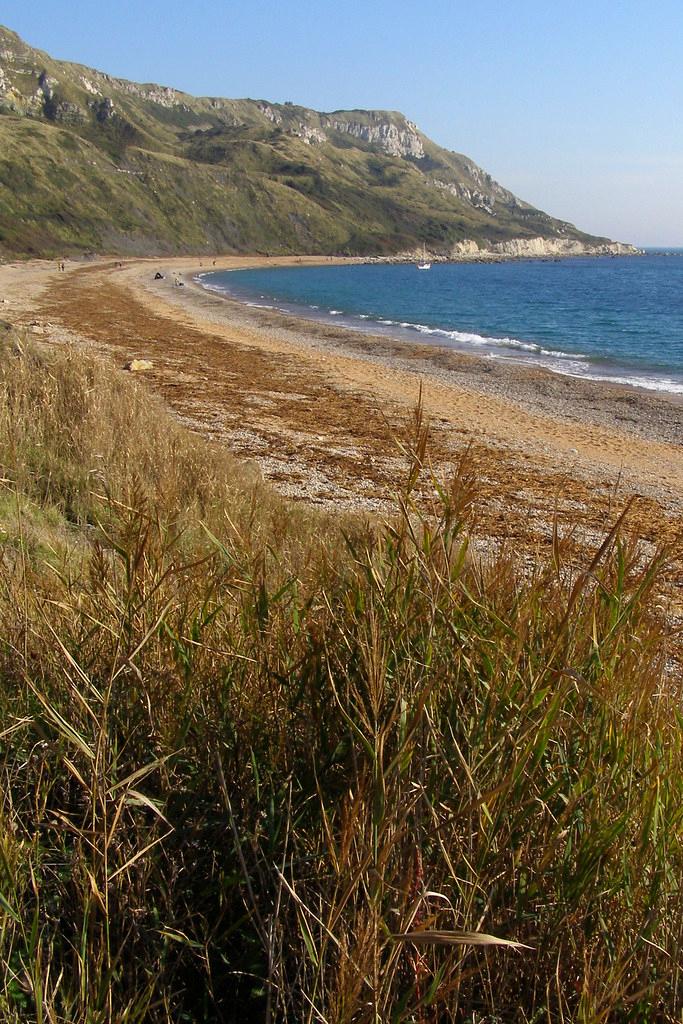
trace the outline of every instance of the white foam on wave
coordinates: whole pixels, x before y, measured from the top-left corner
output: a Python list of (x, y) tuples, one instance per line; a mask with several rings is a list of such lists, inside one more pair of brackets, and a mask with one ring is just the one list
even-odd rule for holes
[(206, 276), (204, 275), (198, 275), (193, 278), (193, 282), (199, 285), (205, 290), (223, 294), (229, 294), (226, 289), (218, 285), (207, 283), (202, 279)]
[[(633, 387), (676, 395), (683, 395), (683, 380), (669, 377), (624, 372), (602, 373), (591, 372), (592, 364), (584, 353), (571, 353), (557, 349), (548, 349), (539, 344), (509, 337), (486, 336), (471, 332), (452, 330), (406, 321), (400, 322), (372, 317), (368, 314), (357, 314), (356, 318), (363, 321), (371, 320), (385, 327), (396, 326), (428, 336), (447, 339), (460, 344), (490, 350), (485, 353), (488, 358), (505, 358), (500, 351), (506, 349), (528, 354), (526, 361), (563, 375), (604, 383)], [(229, 290), (220, 285), (208, 283), (205, 278), (212, 276), (210, 272), (195, 275), (193, 280), (207, 290), (230, 296)], [(248, 301), (246, 306), (271, 310), (277, 308), (270, 304)], [(330, 309), (327, 315), (336, 316), (343, 315), (343, 310)], [(311, 309), (318, 310), (319, 306), (310, 305)], [(281, 312), (290, 312), (282, 308)]]
[[(415, 330), (422, 334), (438, 337), (443, 337), (456, 342), (471, 345), (506, 348), (510, 348), (546, 356), (564, 359), (573, 359), (582, 357), (582, 353), (570, 353), (559, 350), (545, 349), (540, 344), (509, 337), (484, 336), (476, 333), (433, 327), (423, 324), (404, 321), (397, 325), (403, 328)], [(391, 325), (396, 323), (389, 320), (377, 320), (381, 324)], [(363, 320), (368, 318), (362, 315)]]
[[(531, 358), (527, 361), (561, 374), (594, 381), (644, 388), (648, 390), (683, 395), (683, 381), (674, 378), (622, 373), (591, 373), (592, 364), (584, 353), (572, 353), (557, 349), (546, 348), (539, 344), (509, 337), (484, 336), (474, 333), (433, 327), (423, 324), (404, 321), (397, 325), (404, 329), (416, 331), (424, 335), (445, 338), (461, 344), (491, 349), (509, 349), (541, 358)], [(377, 320), (381, 324), (391, 325), (391, 321)], [(495, 351), (488, 351), (487, 356), (495, 357)]]
[(594, 374), (583, 372), (573, 372), (565, 368), (553, 367), (556, 372), (569, 376), (574, 376), (593, 381), (641, 388), (646, 390), (678, 395), (683, 395), (683, 381), (662, 377), (635, 376), (629, 375)]
[(556, 350), (541, 348), (540, 350), (540, 354), (546, 356), (561, 359), (571, 359), (576, 358), (576, 354), (568, 353), (560, 350)]

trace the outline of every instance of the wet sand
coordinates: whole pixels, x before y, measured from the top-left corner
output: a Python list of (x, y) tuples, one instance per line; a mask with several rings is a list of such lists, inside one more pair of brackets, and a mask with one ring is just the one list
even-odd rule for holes
[[(431, 426), (430, 456), (436, 474), (447, 477), (467, 450), (469, 470), (478, 479), (477, 530), (481, 536), (530, 548), (551, 543), (553, 516), (563, 527), (574, 526), (577, 542), (593, 543), (633, 495), (637, 497), (630, 521), (648, 553), (665, 542), (675, 558), (670, 578), (676, 606), (683, 588), (683, 403), (679, 397), (561, 376), (508, 360), (488, 359), (356, 332), (230, 301), (193, 283), (194, 274), (215, 268), (209, 262), (188, 259), (74, 262), (61, 274), (53, 263), (0, 266), (0, 317), (28, 327), (54, 342), (82, 341), (110, 354), (121, 366), (130, 358), (151, 359), (154, 368), (143, 377), (184, 423), (245, 459), (253, 460), (278, 489), (294, 498), (342, 510), (388, 512), (406, 463), (395, 442), (421, 394)], [(296, 261), (233, 258), (217, 260), (216, 270)], [(173, 274), (181, 274), (185, 287), (174, 287)], [(153, 281), (156, 270), (165, 275), (163, 281)]]

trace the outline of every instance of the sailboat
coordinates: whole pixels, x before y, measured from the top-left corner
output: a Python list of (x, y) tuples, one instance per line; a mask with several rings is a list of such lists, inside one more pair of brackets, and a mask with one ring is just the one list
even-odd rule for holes
[(423, 254), (422, 259), (417, 265), (417, 269), (422, 270), (431, 270), (431, 262), (427, 261), (426, 250), (426, 244), (423, 244)]

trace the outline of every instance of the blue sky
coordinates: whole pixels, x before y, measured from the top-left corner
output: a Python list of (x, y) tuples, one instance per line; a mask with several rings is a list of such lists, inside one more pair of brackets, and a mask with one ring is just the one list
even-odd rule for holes
[(364, 0), (290, 0), (278, 3), (273, 0), (208, 0), (193, 5), (177, 0), (121, 0), (117, 3), (3, 0), (0, 21), (55, 57), (78, 61), (133, 80), (161, 82), (198, 94), (290, 100), (322, 110), (358, 107), (400, 109), (441, 145), (467, 154), (524, 199), (588, 231), (642, 244), (683, 245), (683, 2), (679, 0), (544, 0), (467, 0)]

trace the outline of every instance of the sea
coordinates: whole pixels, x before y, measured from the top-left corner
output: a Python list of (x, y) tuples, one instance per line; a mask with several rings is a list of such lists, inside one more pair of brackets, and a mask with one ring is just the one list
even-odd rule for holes
[(356, 331), (425, 343), (498, 360), (515, 360), (563, 374), (683, 395), (683, 249), (648, 250), (642, 256), (509, 261), (502, 263), (436, 263), (427, 272), (412, 264), (378, 264), (298, 266), (203, 273), (196, 278), (203, 286), (256, 307), (273, 309), (318, 321), (335, 323)]

